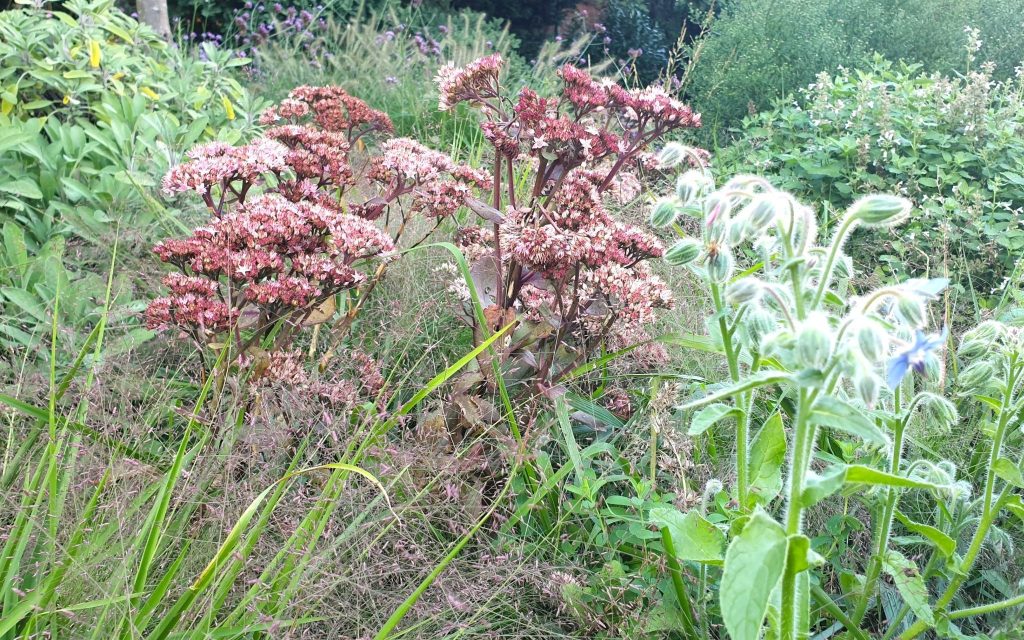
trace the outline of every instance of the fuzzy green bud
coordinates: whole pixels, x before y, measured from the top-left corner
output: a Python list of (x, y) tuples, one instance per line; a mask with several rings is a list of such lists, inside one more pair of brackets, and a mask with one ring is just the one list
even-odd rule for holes
[(885, 355), (888, 347), (888, 337), (884, 330), (874, 321), (869, 318), (865, 318), (856, 324), (855, 335), (858, 346), (862, 354), (870, 361), (875, 363), (880, 362)]
[(676, 185), (676, 194), (680, 201), (685, 205), (690, 203), (706, 194), (712, 189), (714, 184), (712, 179), (708, 175), (701, 171), (697, 170), (690, 170), (685, 172), (677, 178)]
[(996, 321), (986, 321), (968, 331), (963, 335), (958, 351), (959, 356), (968, 359), (977, 357), (986, 353), (1006, 335), (1006, 326)]
[(901, 295), (898, 299), (896, 305), (896, 311), (899, 317), (906, 323), (912, 327), (917, 328), (923, 327), (926, 322), (926, 309), (924, 301), (920, 297), (913, 295)]
[(763, 293), (763, 285), (761, 281), (753, 277), (745, 277), (729, 284), (725, 296), (728, 303), (735, 306), (758, 301)]
[(873, 408), (878, 399), (882, 385), (882, 379), (867, 366), (863, 366), (857, 368), (852, 378), (852, 382), (854, 390), (862, 402), (869, 408)]
[(944, 367), (942, 362), (935, 354), (929, 353), (924, 358), (924, 377), (931, 382), (938, 382), (942, 380), (944, 375)]
[(752, 235), (759, 234), (770, 226), (781, 216), (789, 210), (790, 205), (788, 196), (781, 192), (768, 192), (756, 196), (744, 210), (748, 218)]
[(728, 244), (731, 246), (736, 246), (742, 243), (750, 234), (749, 218), (741, 212), (730, 221), (727, 237)]
[(812, 368), (823, 369), (831, 353), (832, 341), (832, 332), (827, 319), (823, 314), (811, 314), (799, 327), (796, 337), (796, 353), (802, 364)]
[(706, 198), (703, 205), (704, 213), (704, 229), (705, 239), (708, 244), (721, 244), (727, 240), (731, 219), (731, 205), (728, 197), (720, 193), (715, 193)]
[(979, 392), (983, 391), (991, 385), (996, 374), (994, 366), (987, 360), (977, 360), (959, 372), (957, 378), (957, 382), (964, 390), (972, 392)]
[(777, 329), (777, 318), (767, 309), (761, 305), (756, 305), (749, 308), (741, 326), (742, 335), (749, 350), (753, 352), (762, 352), (762, 342), (765, 336)]
[(912, 208), (912, 204), (907, 198), (885, 194), (876, 194), (862, 197), (850, 207), (847, 215), (851, 218), (855, 218), (863, 224), (869, 226), (892, 226), (900, 223), (908, 216)]
[(680, 204), (674, 197), (661, 197), (652, 206), (650, 218), (650, 224), (656, 228), (664, 228), (674, 223), (679, 212)]
[(688, 154), (687, 148), (683, 145), (677, 142), (668, 142), (657, 154), (656, 159), (659, 169), (666, 169), (674, 167), (680, 164)]
[(697, 259), (703, 248), (702, 244), (698, 240), (691, 238), (684, 238), (678, 241), (665, 251), (664, 256), (664, 260), (669, 264), (673, 266), (682, 266), (690, 263)]
[(718, 284), (726, 282), (731, 278), (734, 267), (734, 259), (730, 250), (723, 247), (708, 255), (706, 267), (708, 276), (711, 281)]
[(929, 421), (933, 422), (943, 430), (948, 430), (959, 421), (959, 416), (955, 405), (947, 399), (936, 394), (928, 393), (922, 395), (922, 402), (925, 413)]

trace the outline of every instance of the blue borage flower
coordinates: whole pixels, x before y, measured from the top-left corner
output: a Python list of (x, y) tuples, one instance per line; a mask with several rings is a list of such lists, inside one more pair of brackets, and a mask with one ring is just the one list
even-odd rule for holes
[(896, 389), (911, 368), (918, 373), (924, 373), (927, 359), (931, 354), (939, 349), (946, 343), (946, 329), (940, 334), (933, 334), (927, 335), (920, 331), (916, 331), (914, 341), (898, 353), (889, 361), (887, 371), (887, 383), (891, 389)]

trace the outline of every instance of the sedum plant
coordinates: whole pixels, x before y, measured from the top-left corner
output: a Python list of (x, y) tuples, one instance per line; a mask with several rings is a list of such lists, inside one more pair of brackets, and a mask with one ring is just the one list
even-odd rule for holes
[(672, 305), (671, 290), (652, 270), (647, 261), (664, 253), (659, 240), (639, 227), (617, 220), (611, 211), (634, 201), (642, 190), (638, 175), (660, 163), (650, 151), (650, 145), (670, 133), (700, 126), (700, 116), (658, 88), (628, 90), (611, 81), (595, 80), (588, 72), (568, 64), (559, 69), (560, 90), (555, 97), (543, 97), (527, 86), (511, 94), (501, 85), (502, 57), (495, 53), (463, 67), (445, 66), (438, 73), (441, 110), (449, 110), (464, 102), (482, 111), (482, 133), (493, 149), (493, 185), (488, 200), (475, 208), (487, 224), (461, 228), (458, 238), (484, 293), (485, 315), (492, 331), (514, 319), (521, 321), (501, 359), (507, 375), (541, 394), (556, 388), (598, 349), (620, 350), (649, 339), (646, 330), (658, 310)]
[(357, 163), (350, 157), (367, 136), (391, 133), (391, 119), (338, 87), (299, 87), (278, 105), (267, 110), (260, 120), (269, 127), (263, 136), (241, 147), (218, 142), (195, 147), (186, 162), (177, 165), (164, 177), (164, 193), (193, 192), (201, 197), (212, 218), (186, 238), (162, 240), (154, 249), (160, 259), (178, 268), (164, 280), (171, 293), (152, 302), (145, 313), (151, 328), (176, 328), (201, 346), (233, 344), (235, 355), (260, 356), (286, 351), (302, 327), (324, 322), (334, 317), (341, 293), (344, 317), (335, 327), (342, 335), (381, 276), (415, 216), (433, 221), (415, 244), (422, 242), (439, 223), (462, 206), (475, 188), (489, 186), (489, 174), (455, 163), (447, 156), (406, 138), (388, 139), (368, 162)]
[[(678, 575), (680, 560), (698, 565), (702, 579), (708, 570), (722, 565), (719, 589), (721, 619), (730, 638), (739, 640), (808, 638), (817, 625), (812, 616), (812, 599), (853, 638), (893, 637), (914, 620), (901, 637), (911, 639), (930, 627), (946, 637), (955, 637), (953, 620), (1007, 608), (1015, 601), (952, 612), (947, 609), (968, 575), (1002, 508), (1019, 511), (1020, 463), (1001, 453), (1008, 426), (1018, 420), (1024, 403), (1020, 382), (1024, 372), (1020, 329), (989, 322), (966, 334), (959, 353), (968, 365), (960, 377), (976, 390), (990, 384), (993, 394), (974, 392), (993, 415), (988, 435), (994, 442), (980, 500), (967, 504), (970, 483), (959, 481), (950, 462), (905, 459), (908, 426), (919, 418), (949, 429), (960, 420), (954, 403), (928, 387), (943, 376), (942, 355), (947, 336), (928, 327), (928, 305), (948, 285), (945, 279), (914, 279), (855, 295), (850, 292), (851, 262), (842, 247), (856, 227), (894, 226), (907, 218), (912, 206), (905, 198), (876, 194), (856, 200), (843, 215), (830, 239), (820, 241), (815, 211), (758, 177), (741, 175), (716, 188), (708, 172), (694, 168), (679, 176), (675, 195), (657, 202), (651, 215), (655, 226), (673, 229), (682, 237), (664, 253), (669, 264), (691, 270), (708, 288), (715, 311), (707, 323), (713, 349), (725, 359), (729, 378), (679, 407), (690, 415), (690, 435), (697, 435), (724, 421), (735, 423), (735, 484), (731, 489), (738, 508), (729, 530), (731, 541), (698, 510), (684, 514), (662, 507), (650, 510), (650, 522), (661, 530), (670, 567)], [(826, 560), (816, 552), (805, 514), (839, 492), (860, 499), (872, 515), (872, 544), (863, 565), (844, 567), (831, 557), (835, 580), (828, 580)], [(708, 628), (707, 611), (694, 605), (683, 580), (674, 580), (682, 629), (691, 637)], [(932, 548), (937, 559), (922, 568), (893, 541), (904, 528)], [(973, 509), (971, 547), (958, 550), (948, 513)], [(879, 595), (887, 579), (893, 581), (906, 609), (896, 621), (886, 621)], [(901, 511), (901, 501), (933, 506), (934, 523), (919, 522)], [(701, 234), (691, 238), (683, 230), (683, 217), (695, 216)], [(928, 587), (941, 577), (941, 595), (932, 598)], [(684, 157), (686, 148), (663, 151), (663, 157)], [(824, 589), (838, 581), (843, 593), (829, 594)]]

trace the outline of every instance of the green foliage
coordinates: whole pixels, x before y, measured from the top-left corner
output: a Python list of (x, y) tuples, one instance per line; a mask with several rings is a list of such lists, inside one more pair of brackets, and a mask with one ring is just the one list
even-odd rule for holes
[(215, 129), (224, 126), (230, 118), (223, 101), (246, 102), (246, 92), (226, 70), (246, 64), (246, 60), (221, 56), (216, 61), (200, 62), (164, 42), (155, 32), (116, 9), (113, 0), (71, 0), (55, 11), (32, 8), (0, 12), (0, 110), (5, 115), (28, 116), (45, 115), (67, 121), (79, 116), (94, 120), (93, 105), (107, 94), (130, 97), (141, 96), (154, 103), (156, 109), (165, 109), (190, 118), (206, 115)]
[[(753, 640), (763, 637), (794, 639), (843, 630), (847, 638), (894, 637), (910, 640), (933, 628), (940, 638), (960, 638), (961, 629), (986, 629), (987, 620), (952, 626), (950, 620), (1006, 612), (1024, 599), (971, 591), (967, 586), (984, 544), (1011, 544), (1000, 523), (1000, 511), (1013, 512), (1022, 485), (1020, 450), (1009, 442), (1007, 427), (1024, 407), (1024, 334), (1018, 311), (976, 326), (961, 337), (957, 363), (964, 373), (960, 394), (989, 415), (974, 427), (986, 440), (978, 464), (964, 479), (949, 460), (918, 457), (909, 426), (921, 417), (946, 431), (964, 426), (954, 401), (930, 389), (940, 378), (940, 354), (949, 342), (944, 334), (925, 335), (927, 303), (936, 299), (948, 281), (918, 279), (879, 287), (856, 298), (847, 298), (845, 282), (856, 275), (842, 252), (856, 226), (896, 228), (908, 219), (912, 203), (901, 197), (873, 194), (852, 202), (826, 240), (820, 240), (815, 212), (758, 176), (738, 175), (713, 192), (707, 170), (689, 169), (677, 181), (674, 215), (656, 217), (700, 253), (675, 260), (705, 282), (715, 308), (707, 323), (712, 343), (728, 364), (728, 382), (707, 384), (678, 409), (690, 416), (690, 432), (704, 438), (726, 425), (737, 445), (729, 476), (736, 478), (733, 510), (721, 527), (730, 534), (722, 573), (709, 576), (718, 586), (719, 612), (697, 606), (696, 619), (722, 621), (730, 638)], [(869, 516), (871, 539), (866, 561), (848, 553), (847, 538), (864, 526), (846, 516), (852, 505)], [(680, 516), (667, 519), (660, 508), (650, 510), (651, 523), (681, 539), (689, 539)], [(771, 416), (751, 442), (749, 416), (770, 412)], [(697, 216), (700, 237), (687, 237), (681, 216)], [(783, 503), (772, 500), (789, 450)], [(831, 514), (821, 532), (808, 516), (820, 510)], [(923, 556), (904, 552), (897, 545), (925, 549)], [(959, 556), (957, 541), (967, 537), (971, 543)], [(677, 563), (695, 559), (676, 550)], [(751, 476), (770, 488), (763, 496)], [(687, 515), (703, 516), (704, 504)], [(914, 508), (914, 520), (899, 510)], [(685, 622), (676, 627), (691, 638)], [(968, 497), (975, 485), (980, 498)], [(887, 573), (895, 588), (881, 580)]]
[(481, 13), (465, 12), (454, 14), (425, 9), (406, 9), (393, 7), (376, 13), (362, 13), (351, 20), (341, 21), (328, 17), (326, 25), (318, 30), (314, 43), (285, 33), (271, 37), (256, 50), (257, 79), (265, 96), (282, 99), (294, 86), (335, 84), (362, 98), (371, 106), (389, 114), (395, 126), (396, 135), (414, 137), (436, 148), (451, 148), (459, 154), (479, 149), (481, 140), (475, 116), (463, 107), (453, 117), (439, 112), (434, 78), (439, 66), (448, 62), (461, 66), (490, 53), (499, 52), (508, 60), (514, 83), (530, 74), (526, 64), (514, 51), (518, 42), (505, 28)]
[(750, 108), (757, 110), (769, 107), (772, 102), (814, 81), (817, 72), (833, 72), (840, 66), (855, 67), (874, 52), (890, 59), (922, 64), (925, 70), (947, 73), (963, 68), (967, 57), (963, 47), (965, 26), (980, 29), (982, 44), (979, 59), (995, 62), (998, 77), (1008, 78), (1024, 58), (1024, 44), (1012, 35), (1024, 29), (1024, 17), (1016, 0), (775, 0), (769, 3), (756, 0), (734, 0), (727, 2), (704, 45), (691, 89), (708, 125), (715, 131), (735, 126)]
[(929, 273), (958, 273), (962, 283), (986, 295), (1005, 286), (1024, 248), (1024, 175), (1024, 142), (1019, 134), (1024, 122), (1024, 83), (1019, 79), (997, 83), (986, 69), (974, 72), (959, 80), (921, 73), (917, 67), (898, 66), (876, 57), (868, 69), (831, 76), (822, 74), (796, 104), (778, 103), (774, 108), (745, 121), (743, 136), (715, 158), (723, 171), (753, 172), (772, 177), (773, 182), (825, 207), (823, 223), (829, 224), (832, 212), (849, 206), (857, 193), (895, 189), (913, 200), (916, 208), (911, 220), (899, 233), (869, 231), (853, 238), (848, 253), (884, 274), (900, 278)]
[(29, 8), (0, 12), (0, 219), (6, 238), (25, 248), (32, 261), (21, 260), (8, 242), (5, 263), (8, 268), (0, 270), (0, 304), (4, 346), (26, 348), (43, 335), (60, 289), (61, 321), (78, 329), (95, 320), (105, 283), (92, 264), (65, 264), (67, 239), (87, 241), (100, 256), (100, 271), (112, 238), (121, 229), (137, 229), (160, 225), (164, 234), (178, 224), (152, 196), (163, 173), (197, 142), (216, 137), (236, 142), (266, 103), (251, 98), (230, 73), (247, 62), (227, 52), (208, 48), (204, 62), (163, 42), (154, 32), (121, 12), (108, 0), (72, 0), (56, 11)]

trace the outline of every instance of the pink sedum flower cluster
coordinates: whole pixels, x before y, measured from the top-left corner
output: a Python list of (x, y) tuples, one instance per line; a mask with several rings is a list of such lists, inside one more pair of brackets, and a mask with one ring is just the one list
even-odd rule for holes
[[(225, 341), (225, 333), (235, 342), (240, 356), (274, 337), (271, 352), (286, 352), (296, 332), (314, 316), (321, 316), (328, 300), (346, 289), (371, 290), (385, 269), (365, 267), (391, 257), (411, 215), (421, 215), (436, 221), (452, 215), (480, 190), (490, 188), (490, 174), (454, 162), (446, 155), (404, 138), (385, 140), (378, 154), (354, 164), (353, 155), (366, 147), (360, 140), (366, 135), (386, 136), (394, 130), (389, 118), (338, 87), (298, 87), (279, 104), (267, 110), (259, 120), (269, 127), (261, 137), (237, 147), (219, 141), (197, 147), (164, 177), (163, 188), (168, 196), (191, 191), (203, 197), (212, 219), (185, 238), (168, 239), (155, 245), (156, 256), (179, 270), (165, 279), (168, 294), (153, 301), (145, 313), (151, 328), (179, 330), (201, 344)], [(384, 225), (375, 222), (384, 212), (392, 212)], [(286, 369), (287, 356), (271, 361)], [(358, 311), (358, 306), (342, 310), (350, 317)]]
[[(437, 78), (443, 111), (463, 101), (482, 110), (482, 133), (495, 149), (489, 233), (480, 228), (463, 229), (458, 241), (468, 258), (480, 265), (497, 265), (491, 318), (507, 318), (506, 310), (516, 311), (529, 325), (549, 325), (550, 332), (535, 326), (528, 335), (510, 340), (522, 347), (521, 359), (534, 364), (537, 387), (549, 388), (597, 348), (650, 339), (645, 329), (656, 319), (656, 311), (673, 305), (671, 290), (645, 262), (665, 253), (658, 239), (637, 226), (616, 220), (609, 208), (627, 205), (642, 192), (641, 173), (658, 168), (650, 144), (672, 131), (700, 127), (700, 115), (659, 87), (631, 90), (610, 81), (594, 79), (587, 71), (567, 64), (558, 71), (562, 84), (560, 95), (546, 98), (526, 86), (513, 96), (503, 96), (499, 82), (502, 60), (490, 55), (463, 68), (443, 67)], [(647, 350), (647, 364), (652, 364), (665, 353), (655, 348)], [(529, 183), (527, 192), (515, 185)], [(480, 273), (496, 270), (477, 266)]]

